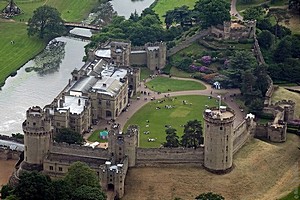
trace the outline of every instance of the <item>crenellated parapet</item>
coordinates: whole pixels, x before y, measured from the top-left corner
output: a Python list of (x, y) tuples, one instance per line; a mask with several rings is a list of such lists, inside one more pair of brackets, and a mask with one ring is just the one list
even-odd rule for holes
[(203, 116), (205, 121), (216, 124), (224, 124), (233, 122), (233, 121), (235, 118), (235, 111), (232, 109), (227, 107), (223, 109), (220, 109), (216, 107), (211, 108), (206, 110), (205, 111)]

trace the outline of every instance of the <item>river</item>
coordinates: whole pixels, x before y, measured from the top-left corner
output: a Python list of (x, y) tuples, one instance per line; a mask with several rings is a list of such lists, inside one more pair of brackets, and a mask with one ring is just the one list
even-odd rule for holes
[(126, 20), (127, 19), (130, 17), (131, 13), (134, 13), (135, 11), (139, 14), (146, 8), (147, 8), (155, 1), (153, 0), (116, 0), (112, 0), (111, 3), (113, 7), (113, 8), (117, 13), (120, 16), (125, 16)]
[(29, 107), (37, 105), (42, 107), (52, 102), (52, 101), (67, 84), (70, 77), (71, 79), (71, 72), (76, 68), (80, 68), (85, 63), (81, 61), (85, 54), (84, 47), (88, 42), (72, 38), (60, 37), (56, 39), (59, 41), (65, 42), (65, 54), (59, 67), (56, 71), (42, 75), (34, 71), (26, 72), (25, 68), (34, 66), (34, 62), (32, 60), (25, 64), (22, 68), (17, 71), (17, 75), (14, 77), (10, 77), (7, 79), (5, 84), (0, 91), (0, 106), (1, 110), (0, 121), (0, 134), (6, 135), (10, 135), (13, 133), (22, 133), (21, 125), (25, 118), (26, 111)]
[[(13, 133), (22, 133), (21, 123), (25, 120), (26, 111), (29, 107), (38, 105), (38, 106), (43, 107), (51, 102), (65, 86), (68, 82), (68, 79), (71, 78), (71, 72), (76, 68), (78, 69), (82, 67), (84, 63), (82, 59), (85, 54), (84, 51), (84, 47), (88, 42), (73, 38), (65, 37), (60, 37), (56, 39), (59, 41), (65, 42), (64, 51), (65, 55), (56, 55), (62, 58), (58, 68), (50, 73), (41, 74), (34, 71), (26, 72), (25, 69), (29, 67), (35, 67), (34, 61), (31, 60), (18, 70), (16, 77), (9, 77), (0, 91), (0, 134), (5, 135), (10, 135)], [(120, 15), (129, 18), (130, 14), (136, 11), (140, 14), (143, 10), (151, 5), (155, 0), (139, 0), (135, 1), (129, 0), (112, 0), (111, 3), (115, 11)], [(85, 30), (78, 30), (81, 32)]]

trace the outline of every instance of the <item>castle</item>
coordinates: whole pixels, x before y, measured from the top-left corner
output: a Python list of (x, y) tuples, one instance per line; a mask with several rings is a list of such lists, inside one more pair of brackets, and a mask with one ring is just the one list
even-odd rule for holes
[(256, 30), (256, 20), (252, 21), (225, 21), (224, 20), (223, 25), (212, 26), (211, 29), (211, 34), (217, 38), (224, 39), (234, 39), (232, 40), (242, 39), (253, 38), (255, 34)]
[[(225, 173), (230, 171), (234, 168), (233, 156), (246, 142), (249, 138), (254, 136), (267, 139), (274, 142), (284, 142), (286, 138), (286, 121), (293, 119), (295, 103), (289, 101), (282, 101), (270, 107), (270, 112), (274, 114), (275, 119), (272, 123), (265, 127), (258, 125), (254, 122), (254, 116), (250, 114), (236, 127), (234, 127), (235, 111), (225, 106), (207, 109), (203, 112), (204, 124), (204, 145), (197, 148), (155, 148), (147, 149), (139, 147), (139, 126), (131, 125), (126, 132), (121, 132), (119, 125), (114, 123), (109, 131), (108, 148), (104, 149), (57, 143), (53, 141), (53, 135), (61, 128), (66, 127), (81, 133), (90, 131), (91, 125), (95, 124), (100, 120), (116, 119), (119, 115), (128, 106), (128, 98), (139, 90), (139, 69), (127, 67), (132, 64), (131, 59), (136, 55), (131, 55), (131, 45), (127, 42), (109, 42), (105, 48), (101, 47), (95, 52), (94, 59), (88, 62), (79, 70), (74, 70), (68, 84), (56, 98), (48, 105), (43, 108), (37, 107), (32, 107), (27, 110), (26, 119), (22, 125), (24, 133), (24, 159), (17, 164), (15, 173), (9, 182), (14, 183), (22, 172), (35, 170), (42, 171), (54, 178), (64, 176), (73, 162), (82, 161), (89, 165), (95, 172), (103, 189), (113, 191), (115, 195), (120, 198), (124, 195), (125, 190), (124, 185), (127, 172), (129, 167), (173, 165), (191, 165), (205, 168), (214, 173)], [(155, 57), (155, 52), (159, 54), (158, 48), (148, 44), (145, 48), (145, 52), (150, 51), (150, 55), (158, 59), (149, 62), (149, 68), (161, 68), (159, 56)]]

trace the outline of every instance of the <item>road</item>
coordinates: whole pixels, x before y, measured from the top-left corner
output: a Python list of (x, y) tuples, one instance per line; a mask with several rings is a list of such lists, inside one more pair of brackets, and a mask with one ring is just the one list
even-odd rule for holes
[(236, 8), (236, 4), (237, 0), (232, 0), (231, 3), (231, 8), (230, 12), (231, 16), (235, 16), (238, 20), (243, 20), (243, 18), (239, 13)]

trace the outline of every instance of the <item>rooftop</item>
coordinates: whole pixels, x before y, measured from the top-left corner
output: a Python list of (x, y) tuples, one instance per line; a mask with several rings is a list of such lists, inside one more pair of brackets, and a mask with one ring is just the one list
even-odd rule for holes
[[(59, 112), (64, 112), (68, 109), (70, 109), (70, 113), (75, 114), (81, 114), (84, 110), (85, 103), (88, 99), (86, 97), (68, 96), (64, 96), (64, 100), (63, 107), (59, 107), (57, 108)], [(62, 99), (59, 100), (62, 101)]]

